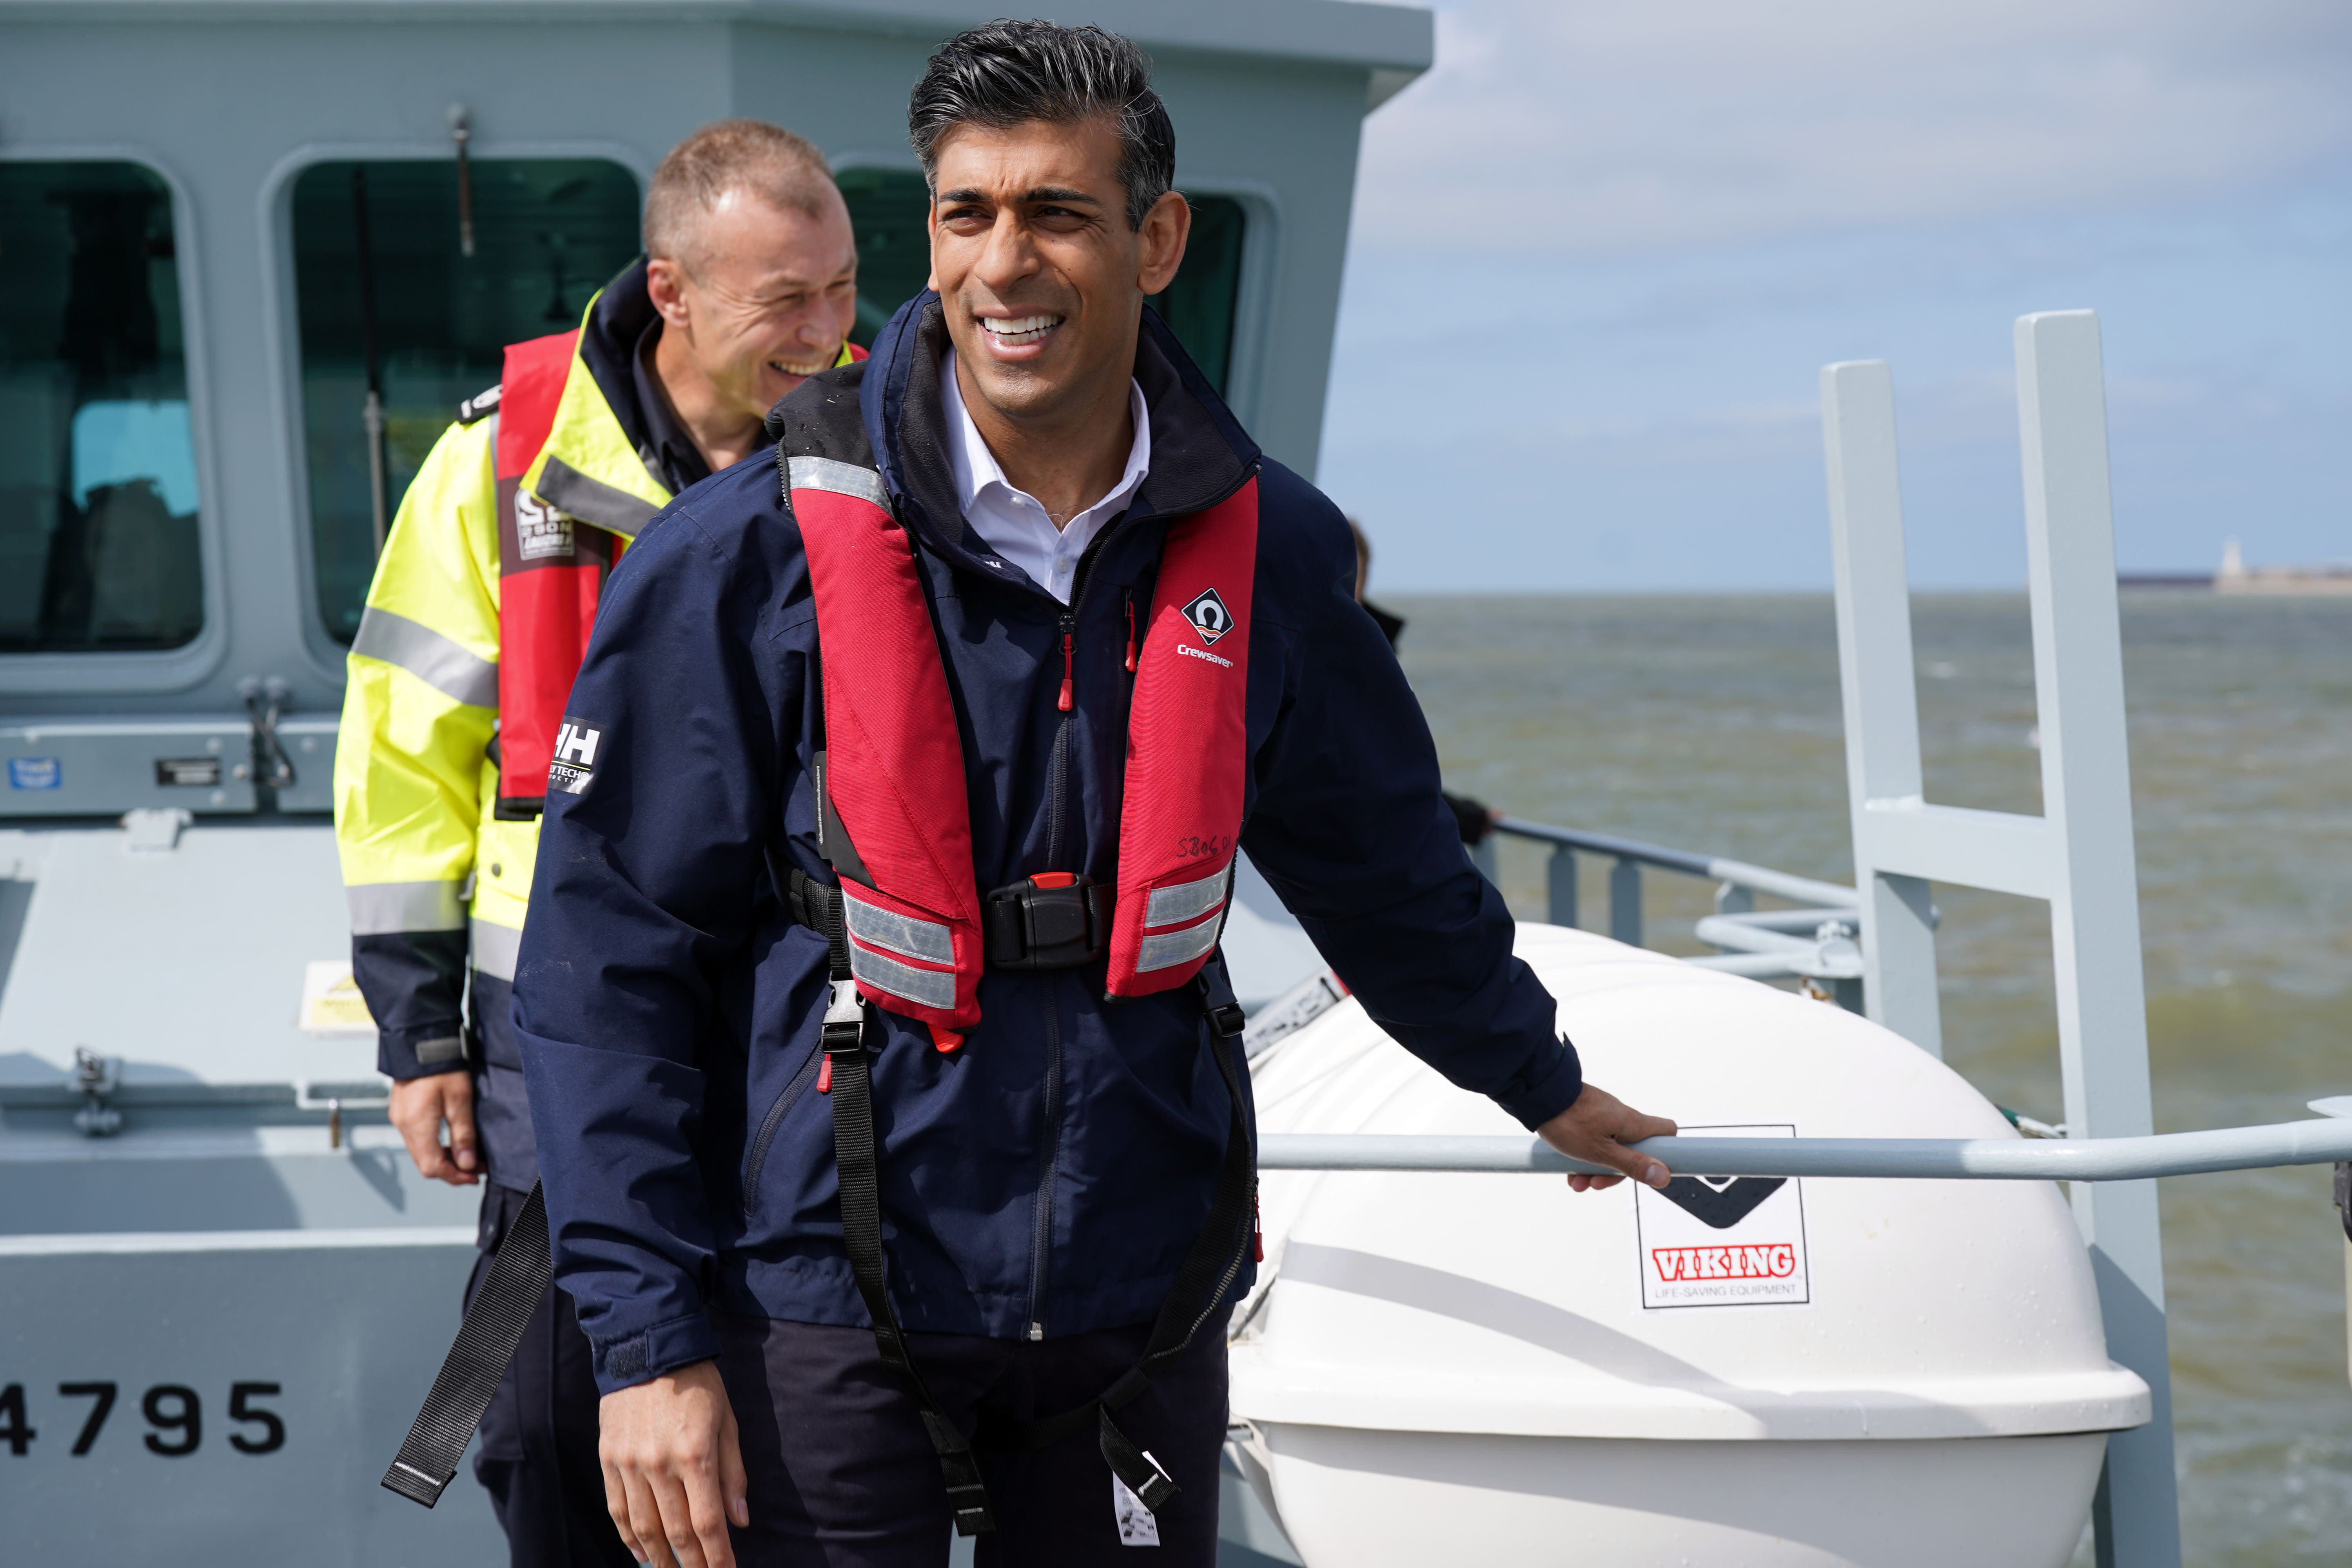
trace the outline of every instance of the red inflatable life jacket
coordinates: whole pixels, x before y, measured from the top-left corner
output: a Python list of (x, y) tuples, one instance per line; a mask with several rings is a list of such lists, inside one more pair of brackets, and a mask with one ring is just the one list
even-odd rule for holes
[[(501, 820), (529, 820), (541, 816), (557, 750), (590, 747), (592, 755), (568, 755), (566, 760), (593, 765), (593, 738), (564, 733), (563, 709), (587, 648), (604, 583), (629, 544), (626, 536), (564, 513), (520, 485), (550, 441), (581, 335), (576, 330), (508, 346), (504, 352), (494, 468), (499, 536), (499, 777), (493, 816)], [(847, 345), (850, 360), (866, 358), (864, 349)]]
[(527, 820), (541, 816), (564, 704), (586, 648), (604, 581), (626, 543), (616, 535), (560, 513), (520, 485), (550, 437), (579, 334), (576, 329), (507, 347), (500, 385), (495, 468), (499, 538), (499, 777), (494, 816), (502, 820)]
[[(822, 805), (838, 820), (867, 879), (845, 872), (840, 887), (851, 966), (861, 994), (876, 1005), (931, 1026), (943, 1050), (977, 1024), (984, 949), (963, 760), (942, 658), (912, 546), (874, 469), (826, 458), (790, 457), (787, 479), (811, 573), (822, 657), (826, 747), (818, 782)], [(1189, 984), (1213, 952), (1226, 906), (1244, 805), (1249, 632), (1256, 554), (1257, 485), (1254, 477), (1223, 503), (1168, 523), (1157, 585), (1137, 656), (1129, 722), (1107, 988), (1111, 996), (1139, 997)]]

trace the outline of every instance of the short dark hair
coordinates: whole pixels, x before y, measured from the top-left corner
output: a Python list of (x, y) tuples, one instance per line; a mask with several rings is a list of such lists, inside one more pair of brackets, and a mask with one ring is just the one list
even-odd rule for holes
[(957, 35), (932, 55), (910, 99), (909, 134), (935, 197), (939, 145), (951, 130), (966, 124), (1002, 129), (1030, 122), (1073, 124), (1099, 116), (1112, 121), (1121, 141), (1117, 176), (1125, 193), (1130, 227), (1139, 228), (1154, 204), (1172, 187), (1175, 153), (1174, 128), (1163, 102), (1150, 85), (1150, 60), (1133, 42), (1093, 26), (1070, 27), (1045, 21), (998, 20)]

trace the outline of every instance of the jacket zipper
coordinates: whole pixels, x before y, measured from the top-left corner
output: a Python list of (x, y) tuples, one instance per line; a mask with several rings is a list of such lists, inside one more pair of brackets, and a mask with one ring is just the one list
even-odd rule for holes
[(754, 1217), (758, 1184), (773, 1141), (787, 1112), (806, 1089), (825, 1053), (819, 1047), (803, 1061), (773, 1102), (762, 1121), (748, 1157), (744, 1179), (743, 1209), (746, 1219)]
[[(1030, 1288), (1031, 1319), (1025, 1332), (1031, 1341), (1045, 1338), (1042, 1305), (1048, 1278), (1054, 1213), (1055, 1180), (1060, 1141), (1062, 1047), (1059, 1010), (1060, 976), (1046, 976), (1046, 1057), (1043, 1113), (1043, 1151), (1033, 1221), (1033, 1253)], [(1068, 848), (1066, 827), (1074, 688), (1075, 635), (1094, 563), (1111, 529), (1091, 541), (1075, 573), (1071, 602), (1063, 608), (1058, 623), (1064, 667), (1056, 707), (1060, 717), (1049, 766), (1047, 868), (1062, 871)]]
[(1059, 1012), (1059, 975), (1046, 975), (1046, 1058), (1044, 1086), (1043, 1121), (1046, 1131), (1033, 1218), (1033, 1252), (1030, 1287), (1031, 1318), (1025, 1334), (1032, 1342), (1045, 1339), (1042, 1304), (1047, 1279), (1053, 1228), (1055, 1176), (1058, 1155), (1062, 1048)]
[[(1075, 635), (1095, 565), (1109, 538), (1133, 519), (1128, 518), (1101, 531), (1083, 553), (1074, 576), (1071, 601), (1064, 606), (1058, 621), (1064, 666), (1056, 707), (1060, 715), (1049, 771), (1047, 869), (1065, 870), (1071, 718), (1074, 709)], [(1059, 1151), (1062, 1047), (1059, 1011), (1059, 974), (1049, 974), (1047, 981), (1046, 1060), (1043, 1116), (1045, 1136), (1038, 1191), (1034, 1210), (1030, 1321), (1025, 1333), (1032, 1342), (1045, 1338), (1041, 1307), (1047, 1280), (1053, 1223), (1055, 1173)], [(1134, 612), (1131, 588), (1124, 591), (1129, 636), (1126, 669), (1135, 670)], [(1198, 509), (1219, 504), (1241, 488), (1237, 485)], [(1243, 484), (1255, 475), (1255, 467), (1244, 476)]]

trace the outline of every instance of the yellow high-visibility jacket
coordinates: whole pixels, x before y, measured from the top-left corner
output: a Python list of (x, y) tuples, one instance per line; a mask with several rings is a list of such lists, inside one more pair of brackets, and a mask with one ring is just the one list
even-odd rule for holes
[[(432, 450), (399, 504), (351, 652), (334, 773), (335, 827), (353, 936), (353, 974), (379, 1026), (379, 1069), (396, 1079), (470, 1068), (481, 1074), (481, 1133), (494, 1180), (527, 1189), (536, 1173), (507, 1009), (538, 842), (539, 821), (495, 817), (499, 646), (499, 515), (494, 466), (499, 422), (495, 391), (470, 400)], [(602, 336), (634, 345), (633, 327), (649, 318), (641, 262), (591, 303), (548, 441), (523, 478), (527, 490), (554, 474), (561, 500), (540, 493), (537, 503), (629, 539), (672, 497), (607, 401), (590, 365), (600, 307), (621, 317)], [(465, 1027), (470, 975), (472, 1033)]]

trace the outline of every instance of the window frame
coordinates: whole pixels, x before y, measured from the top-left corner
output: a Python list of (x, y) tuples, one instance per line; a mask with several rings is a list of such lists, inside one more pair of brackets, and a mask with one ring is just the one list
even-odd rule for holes
[[(345, 682), (349, 647), (329, 633), (320, 592), (312, 526), (293, 226), (293, 190), (301, 174), (316, 164), (340, 162), (446, 163), (454, 160), (454, 145), (446, 137), (310, 141), (297, 144), (274, 163), (261, 183), (260, 198), (266, 242), (262, 248), (262, 282), (273, 420), (280, 436), (288, 542), (297, 574), (300, 647), (318, 674), (340, 689)], [(640, 211), (656, 161), (628, 143), (592, 138), (484, 138), (478, 131), (467, 152), (471, 162), (537, 159), (599, 159), (623, 168), (636, 182)]]
[[(1251, 428), (1262, 405), (1266, 368), (1265, 356), (1282, 248), (1282, 205), (1276, 188), (1257, 180), (1217, 176), (1188, 177), (1180, 170), (1176, 189), (1233, 200), (1244, 209), (1244, 225), (1224, 400), (1243, 426)], [(921, 164), (910, 152), (849, 150), (828, 159), (835, 175), (858, 170), (921, 174)]]
[(213, 370), (204, 300), (202, 247), (189, 184), (166, 158), (141, 143), (116, 142), (25, 142), (0, 146), (0, 161), (12, 164), (118, 163), (135, 166), (163, 183), (170, 204), (191, 445), (198, 488), (197, 527), (203, 619), (197, 635), (186, 644), (171, 649), (0, 652), (0, 691), (13, 697), (89, 694), (178, 692), (200, 684), (217, 671), (229, 651), (226, 549), (220, 512), (219, 464), (210, 394)]

